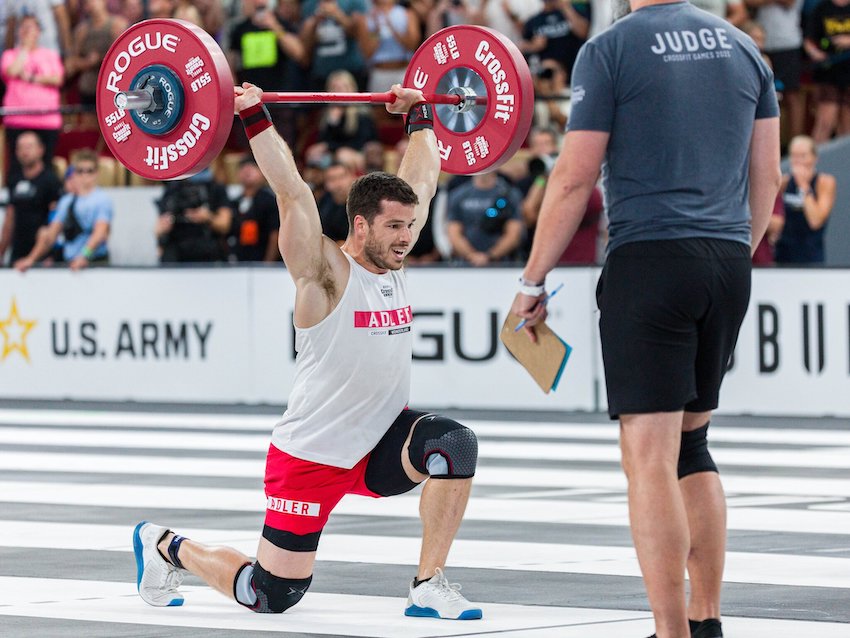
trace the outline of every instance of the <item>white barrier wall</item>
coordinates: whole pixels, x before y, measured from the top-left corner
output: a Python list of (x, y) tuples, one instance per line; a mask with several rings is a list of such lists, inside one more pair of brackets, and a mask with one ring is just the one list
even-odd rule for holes
[(724, 384), (721, 399), (722, 410), (733, 413), (800, 414), (812, 415), (827, 414), (850, 416), (850, 270), (813, 270), (793, 271), (772, 269), (756, 271), (749, 310), (742, 327), (732, 366)]
[[(283, 268), (211, 268), (207, 269), (97, 269), (75, 274), (66, 270), (0, 271), (0, 398), (14, 398), (284, 404), (293, 377), (294, 359), (291, 317), (295, 288)], [(411, 269), (409, 275), (415, 317), (412, 405), (435, 407), (595, 410), (606, 407), (598, 346), (594, 292), (598, 269), (558, 269), (549, 280), (566, 284), (551, 306), (550, 325), (575, 348), (558, 391), (545, 396), (498, 342), (498, 334), (514, 292), (519, 269)], [(752, 302), (720, 403), (724, 412), (764, 414), (850, 415), (850, 271), (826, 270), (799, 271), (771, 270), (755, 272)]]

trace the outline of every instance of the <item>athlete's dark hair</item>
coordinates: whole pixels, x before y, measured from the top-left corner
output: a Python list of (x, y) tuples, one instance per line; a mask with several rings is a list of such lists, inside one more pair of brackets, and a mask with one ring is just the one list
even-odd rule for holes
[(350, 190), (347, 200), (346, 207), (350, 228), (353, 228), (355, 215), (361, 215), (371, 225), (375, 217), (381, 212), (382, 206), (381, 202), (385, 200), (396, 202), (406, 205), (417, 205), (419, 202), (416, 194), (407, 182), (394, 175), (378, 171), (362, 176), (355, 181)]

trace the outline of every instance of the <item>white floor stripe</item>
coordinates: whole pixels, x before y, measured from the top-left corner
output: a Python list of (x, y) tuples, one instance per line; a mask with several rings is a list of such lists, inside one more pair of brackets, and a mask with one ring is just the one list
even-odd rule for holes
[[(174, 487), (79, 484), (0, 481), (0, 501), (52, 505), (89, 505), (93, 506), (203, 510), (264, 511), (265, 500), (260, 490), (217, 488), (181, 487), (177, 481)], [(627, 508), (625, 502), (607, 503), (576, 501), (535, 500), (531, 501), (472, 497), (464, 519), (498, 521), (566, 523), (628, 526)], [(772, 508), (731, 508), (728, 514), (728, 529), (780, 532), (795, 532), (817, 534), (850, 534), (850, 517), (846, 512)], [(362, 516), (394, 516), (418, 518), (419, 497), (414, 494), (384, 499), (347, 496), (334, 512)]]
[[(483, 568), (503, 570), (641, 577), (634, 550), (630, 547), (469, 540), (459, 539), (454, 542), (449, 563), (451, 567)], [(728, 552), (724, 580), (728, 582), (805, 587), (850, 588), (850, 558)], [(130, 552), (131, 526), (0, 521), (0, 547)], [(420, 542), (419, 538), (369, 535), (335, 534), (323, 533), (318, 560), (414, 566), (418, 559)], [(177, 530), (181, 535), (209, 544), (229, 545), (250, 556), (255, 555), (259, 534), (258, 530), (181, 529)]]
[(275, 415), (237, 414), (132, 412), (92, 410), (10, 409), (0, 409), (0, 424), (15, 425), (45, 425), (67, 427), (76, 427), (80, 426), (114, 428), (147, 427), (189, 428), (265, 429), (270, 432), (279, 417)]
[[(72, 428), (81, 426), (114, 428), (151, 427), (196, 429), (207, 428), (219, 428), (270, 431), (278, 419), (278, 415), (186, 413), (159, 413), (75, 410), (34, 410), (0, 409), (0, 425), (46, 425)], [(469, 425), (481, 436), (498, 438), (511, 437), (602, 439), (617, 440), (619, 433), (617, 422), (591, 423), (523, 421), (498, 421), (482, 419), (463, 419), (464, 424)], [(782, 444), (850, 446), (850, 432), (843, 430), (833, 430), (802, 428), (783, 428), (771, 429), (714, 425), (710, 431), (710, 438), (714, 441)]]
[[(160, 456), (114, 455), (49, 452), (24, 452), (0, 451), (0, 471), (47, 471), (91, 474), (106, 473), (111, 474), (251, 478), (261, 484), (265, 463), (264, 458), (238, 459), (173, 458)], [(625, 476), (621, 470), (611, 471), (543, 469), (487, 466), (485, 461), (484, 466), (477, 469), (475, 485), (538, 488), (537, 494), (543, 495), (554, 490), (573, 490), (580, 489), (624, 491), (626, 487)], [(825, 479), (798, 477), (759, 477), (723, 472), (721, 476), (727, 495), (742, 494), (774, 495), (782, 497), (810, 497), (815, 500), (824, 497), (850, 497), (850, 479)], [(518, 498), (515, 493), (509, 498)], [(788, 502), (799, 502), (792, 498)]]
[(22, 445), (91, 447), (98, 448), (109, 447), (129, 449), (142, 448), (188, 450), (219, 450), (250, 451), (265, 454), (270, 442), (270, 436), (266, 434), (217, 434), (202, 432), (160, 431), (104, 431), (80, 429), (64, 429), (0, 427), (0, 444), (15, 444)]
[[(201, 587), (185, 587), (186, 602), (183, 607), (160, 609), (147, 606), (138, 597), (132, 584), (95, 581), (1, 577), (0, 582), (0, 615), (134, 624), (149, 626), (220, 629), (229, 630), (237, 637), (240, 631), (303, 632), (319, 636), (331, 634), (373, 638), (439, 638), (473, 633), (478, 638), (633, 638), (653, 632), (653, 622), (647, 612), (483, 603), (484, 619), (480, 621), (452, 622), (407, 618), (402, 615), (404, 598), (328, 594), (309, 592), (302, 602), (282, 616), (253, 614), (209, 589)], [(802, 637), (847, 638), (848, 624), (725, 617), (724, 633), (755, 638), (798, 638)]]
[(136, 595), (135, 584), (123, 583), (22, 578), (0, 578), (1, 614), (82, 620), (233, 630), (308, 632), (320, 635), (327, 634), (380, 638), (453, 636), (470, 632), (525, 630), (538, 626), (566, 625), (563, 636), (581, 636), (580, 629), (570, 634), (570, 625), (576, 626), (582, 623), (640, 619), (651, 624), (646, 613), (636, 612), (496, 604), (482, 605), (486, 617), (481, 621), (453, 622), (408, 618), (403, 615), (407, 584), (399, 584), (399, 598), (309, 592), (302, 602), (284, 615), (254, 614), (207, 588), (187, 587), (184, 592), (187, 600), (183, 607), (159, 609), (148, 606)]
[(183, 476), (243, 478), (256, 479), (261, 486), (265, 470), (265, 456), (259, 456), (254, 459), (180, 458), (157, 456), (87, 454), (52, 452), (32, 452), (0, 451), (0, 470), (66, 472), (75, 473)]
[[(110, 447), (130, 449), (142, 448), (188, 450), (229, 450), (265, 453), (269, 444), (269, 435), (240, 434), (236, 435), (187, 432), (108, 432), (88, 430), (0, 427), (0, 444), (7, 444), (67, 447)], [(482, 440), (479, 444), (479, 457), (484, 458), (542, 460), (620, 462), (620, 449), (615, 444), (554, 443), (523, 443)], [(850, 447), (832, 447), (819, 450), (767, 450), (754, 448), (716, 449), (712, 453), (718, 464), (782, 467), (815, 467), (841, 469), (850, 469)]]

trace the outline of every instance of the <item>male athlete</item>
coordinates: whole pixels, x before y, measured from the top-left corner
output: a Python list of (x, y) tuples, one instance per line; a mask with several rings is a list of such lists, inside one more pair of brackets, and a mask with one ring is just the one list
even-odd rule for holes
[(355, 181), (348, 198), (349, 235), (341, 247), (322, 234), (318, 209), (310, 188), (300, 177), (289, 148), (273, 128), (258, 87), (246, 83), (235, 89), (235, 107), (245, 126), (255, 159), (276, 195), (280, 214), (280, 251), (295, 285), (296, 376), (286, 412), (273, 430), (265, 474), (266, 518), (255, 561), (229, 547), (208, 547), (145, 521), (133, 531), (139, 595), (153, 606), (181, 606), (184, 597), (177, 591), (185, 569), (254, 612), (280, 613), (299, 602), (310, 585), (319, 537), (332, 510), (346, 493), (378, 497), (403, 494), (430, 477), (422, 492), (420, 504), (423, 535), (418, 573), (411, 584), (405, 615), (455, 619), (481, 619), (482, 609), (470, 604), (447, 580), (442, 570), (467, 503), (477, 460), (477, 440), (472, 431), (447, 418), (406, 409), (410, 387), (412, 317), (402, 264), (424, 225), (441, 170), (431, 110), (420, 91), (393, 86), (395, 101), (386, 108), (392, 113), (407, 114), (408, 147), (397, 176), (374, 172)]
[[(532, 249), (512, 311), (527, 320), (532, 339), (534, 325), (545, 316), (544, 281), (578, 227), (603, 163), (610, 224), (608, 253), (597, 291), (609, 414), (619, 419), (623, 467), (627, 476), (631, 530), (659, 638), (721, 638), (720, 595), (725, 553), (725, 501), (717, 470), (707, 447), (707, 426), (748, 305), (751, 274), (750, 256), (765, 232), (780, 182), (778, 107), (771, 73), (751, 39), (724, 21), (679, 0), (631, 0), (632, 13), (584, 44), (573, 69), (571, 116), (561, 155), (549, 178)], [(690, 600), (686, 601), (684, 578), (686, 567), (690, 578)]]

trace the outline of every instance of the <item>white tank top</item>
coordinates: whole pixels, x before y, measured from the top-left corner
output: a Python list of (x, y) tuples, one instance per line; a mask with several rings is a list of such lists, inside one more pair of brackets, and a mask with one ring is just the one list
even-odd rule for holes
[(350, 264), (349, 280), (336, 308), (317, 325), (304, 329), (296, 327), (296, 374), (287, 409), (273, 431), (272, 442), (277, 448), (294, 457), (336, 467), (351, 468), (374, 448), (409, 401), (412, 348), (412, 315), (407, 296), (405, 273), (400, 270), (379, 275), (369, 272), (344, 252)]

